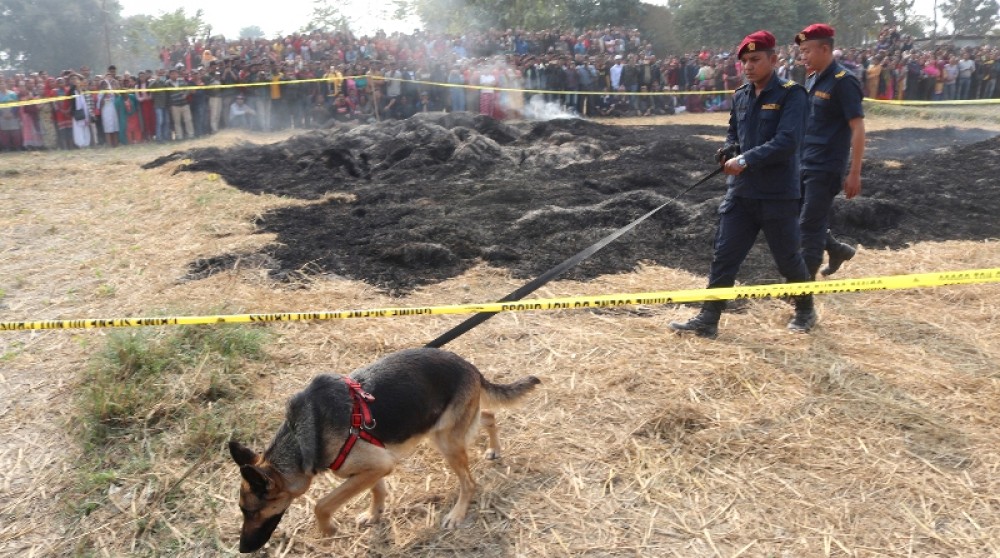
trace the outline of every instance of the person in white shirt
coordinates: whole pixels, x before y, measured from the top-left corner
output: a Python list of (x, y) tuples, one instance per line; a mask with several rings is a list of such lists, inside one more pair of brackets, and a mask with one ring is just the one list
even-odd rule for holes
[(253, 118), (256, 114), (253, 108), (246, 104), (244, 95), (241, 94), (237, 96), (235, 101), (231, 104), (229, 114), (229, 123), (230, 127), (236, 128), (251, 129)]
[(611, 87), (613, 91), (617, 91), (620, 84), (621, 76), (623, 68), (621, 60), (622, 59), (622, 55), (615, 55), (615, 64), (610, 69), (610, 73)]
[(956, 97), (956, 93), (957, 81), (959, 72), (958, 67), (958, 62), (955, 56), (951, 56), (947, 63), (943, 66), (943, 86), (944, 100), (954, 100)]
[(958, 94), (957, 98), (963, 100), (971, 99), (970, 95), (972, 75), (975, 70), (975, 63), (967, 52), (962, 52), (962, 58), (958, 63)]

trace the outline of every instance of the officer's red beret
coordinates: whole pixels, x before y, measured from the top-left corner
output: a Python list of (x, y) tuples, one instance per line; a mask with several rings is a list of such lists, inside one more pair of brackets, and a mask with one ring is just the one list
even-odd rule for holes
[(771, 33), (765, 30), (760, 30), (746, 36), (740, 44), (737, 50), (737, 58), (741, 57), (744, 52), (751, 52), (761, 50), (774, 50), (776, 43), (776, 39)]
[(804, 41), (819, 39), (834, 38), (835, 32), (831, 26), (820, 23), (810, 25), (796, 35), (795, 40), (796, 44), (800, 44)]

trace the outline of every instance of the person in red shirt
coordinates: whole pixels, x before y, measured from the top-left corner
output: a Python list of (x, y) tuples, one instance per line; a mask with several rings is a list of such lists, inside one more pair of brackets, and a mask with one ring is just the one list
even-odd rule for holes
[[(73, 120), (72, 116), (73, 106), (73, 99), (65, 99), (63, 100), (57, 100), (52, 103), (53, 109), (54, 121), (57, 129), (58, 139), (58, 144), (60, 149), (74, 149), (75, 145), (73, 137)], [(67, 89), (65, 79), (61, 77), (56, 80), (55, 88), (51, 89), (51, 97), (57, 98), (67, 95)]]
[(136, 97), (140, 106), (142, 137), (143, 140), (152, 140), (155, 135), (156, 129), (155, 109), (152, 94), (147, 92), (149, 88), (149, 83), (153, 78), (153, 74), (151, 70), (147, 70), (139, 73), (136, 86)]

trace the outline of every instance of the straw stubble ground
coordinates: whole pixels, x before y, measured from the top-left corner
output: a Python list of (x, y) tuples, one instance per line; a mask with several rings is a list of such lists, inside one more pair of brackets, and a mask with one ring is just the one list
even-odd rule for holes
[[(934, 556), (1000, 555), (1000, 375), (995, 364), (1000, 356), (998, 285), (832, 296), (820, 300), (821, 326), (812, 336), (786, 334), (787, 304), (759, 301), (725, 317), (717, 342), (667, 335), (667, 322), (691, 315), (691, 308), (665, 307), (500, 315), (450, 346), (495, 380), (508, 381), (530, 372), (545, 382), (523, 408), (499, 417), (506, 457), (496, 464), (473, 458), (479, 490), (468, 525), (453, 532), (436, 526), (454, 499), (456, 480), (433, 451), (423, 447), (390, 478), (389, 510), (383, 523), (370, 530), (356, 530), (352, 518), (367, 505), (362, 499), (340, 514), (338, 536), (320, 539), (311, 521), (311, 503), (334, 483), (321, 477), (305, 499), (293, 505), (266, 551), (268, 556)], [(4, 319), (284, 311), (469, 302), (492, 300), (521, 284), (499, 270), (484, 267), (395, 300), (361, 283), (330, 278), (307, 283), (275, 285), (251, 261), (240, 271), (184, 282), (185, 264), (199, 257), (260, 244), (249, 221), (271, 206), (304, 202), (241, 193), (208, 176), (137, 168), (170, 148), (145, 145), (124, 150), (4, 156), (0, 190), (2, 313)], [(221, 443), (201, 459), (179, 459), (162, 447), (135, 448), (154, 462), (149, 470), (108, 481), (90, 515), (79, 513), (77, 465), (85, 459), (73, 430), (79, 427), (74, 403), (82, 372), (105, 341), (108, 331), (2, 333), (0, 348), (0, 555), (233, 555), (238, 535), (237, 473)], [(462, 317), (276, 324), (265, 362), (247, 365), (256, 385), (233, 432), (254, 433), (250, 443), (263, 447), (280, 422), (285, 400), (317, 372), (348, 371), (389, 351), (421, 345)], [(1000, 266), (1000, 245), (992, 241), (919, 244), (900, 251), (862, 250), (844, 271), (847, 277)], [(704, 278), (649, 265), (635, 273), (605, 277), (586, 283), (558, 282), (542, 290), (542, 296), (697, 288)], [(225, 134), (206, 143), (223, 144), (238, 139)]]

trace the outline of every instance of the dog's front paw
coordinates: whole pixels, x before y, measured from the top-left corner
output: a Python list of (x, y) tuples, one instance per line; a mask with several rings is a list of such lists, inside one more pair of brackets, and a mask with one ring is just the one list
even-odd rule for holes
[(381, 517), (380, 513), (365, 512), (356, 516), (356, 524), (358, 528), (366, 528), (371, 526), (375, 524), (380, 521)]
[(329, 518), (323, 518), (317, 515), (316, 519), (317, 521), (317, 526), (319, 530), (322, 535), (328, 537), (333, 535), (336, 533), (336, 529), (332, 522), (331, 522)]
[(500, 459), (502, 457), (499, 449), (492, 448), (488, 448), (484, 454), (484, 458), (491, 461)]
[(442, 528), (447, 529), (451, 529), (458, 528), (465, 518), (465, 512), (460, 512), (453, 510), (447, 514), (442, 523)]

